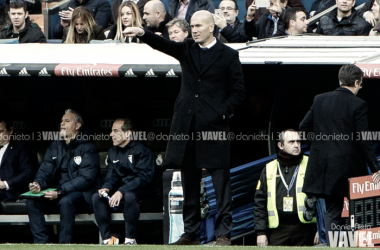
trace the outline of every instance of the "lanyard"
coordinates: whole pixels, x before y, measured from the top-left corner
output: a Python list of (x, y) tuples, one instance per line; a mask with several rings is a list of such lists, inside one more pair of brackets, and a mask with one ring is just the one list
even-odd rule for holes
[(287, 190), (287, 197), (289, 197), (289, 192), (293, 185), (300, 165), (298, 165), (294, 173), (289, 186), (286, 183), (280, 168), (279, 162), (278, 164), (278, 168), (282, 181), (284, 185)]

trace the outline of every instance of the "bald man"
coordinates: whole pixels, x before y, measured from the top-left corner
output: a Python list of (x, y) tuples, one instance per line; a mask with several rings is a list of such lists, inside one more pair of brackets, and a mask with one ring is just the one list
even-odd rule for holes
[[(169, 140), (166, 153), (166, 160), (178, 165), (181, 169), (184, 198), (183, 209), (184, 233), (178, 241), (172, 244), (179, 245), (199, 245), (201, 216), (200, 211), (200, 182), (202, 175), (201, 171), (204, 167), (212, 177), (217, 203), (218, 217), (215, 224), (216, 245), (230, 245), (232, 222), (230, 167), (230, 143), (225, 137), (229, 131), (229, 120), (244, 99), (245, 93), (242, 70), (237, 51), (224, 45), (213, 36), (214, 20), (210, 12), (206, 11), (198, 11), (191, 17), (191, 30), (193, 39), (186, 39), (182, 42), (169, 41), (140, 28), (130, 27), (123, 31), (129, 36), (137, 36), (144, 42), (153, 48), (174, 57), (179, 61), (182, 68), (182, 81), (181, 88), (174, 107), (174, 114), (169, 137), (174, 139), (176, 135), (189, 136), (189, 140)], [(210, 139), (209, 134), (218, 134), (222, 137)]]
[(166, 24), (172, 20), (172, 18), (170, 14), (166, 12), (165, 6), (164, 5), (161, 1), (157, 0), (153, 0), (151, 1), (150, 1), (145, 4), (143, 14), (144, 12), (143, 19), (147, 25), (147, 29), (154, 33), (163, 37), (169, 40), (169, 35), (168, 31), (166, 27)]

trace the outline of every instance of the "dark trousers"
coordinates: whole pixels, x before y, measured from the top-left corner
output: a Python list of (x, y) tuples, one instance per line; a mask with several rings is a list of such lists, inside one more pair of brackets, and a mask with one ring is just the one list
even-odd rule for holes
[(317, 230), (316, 223), (311, 223), (305, 224), (300, 222), (293, 225), (281, 224), (281, 218), (280, 223), (278, 227), (270, 230), (270, 234), (268, 238), (268, 242), (270, 246), (314, 246), (314, 240)]
[[(137, 225), (140, 214), (140, 207), (139, 202), (140, 200), (150, 196), (150, 191), (143, 189), (136, 189), (131, 191), (126, 192), (123, 196), (124, 204), (124, 208), (123, 212), (125, 223), (125, 237), (134, 239)], [(92, 196), (94, 212), (97, 224), (103, 240), (111, 238), (110, 228), (111, 216), (111, 212), (114, 208), (110, 208), (108, 200), (104, 198), (100, 198), (98, 193), (96, 193)]]
[(5, 200), (3, 199), (7, 199), (6, 191), (4, 190), (0, 190), (0, 201)]
[[(200, 236), (200, 226), (201, 222), (200, 205), (200, 183), (202, 175), (202, 170), (197, 168), (196, 163), (195, 147), (194, 143), (189, 142), (186, 151), (184, 159), (184, 163), (181, 167), (181, 175), (184, 198), (183, 209), (184, 231), (185, 232), (184, 236), (189, 239), (194, 240), (199, 240)], [(217, 239), (220, 235), (231, 239), (232, 223), (232, 199), (230, 175), (230, 169), (206, 169), (211, 175), (215, 191), (218, 215), (215, 226), (215, 235)]]
[(61, 198), (51, 201), (43, 198), (39, 199), (27, 199), (26, 203), (27, 207), (31, 230), (34, 239), (34, 243), (49, 243), (50, 241), (46, 226), (46, 222), (44, 216), (44, 212), (49, 208), (58, 206), (60, 214), (60, 222), (59, 243), (71, 243), (75, 221), (75, 213), (78, 208), (87, 204), (84, 197), (82, 192), (77, 191), (77, 192), (68, 193)]
[[(326, 240), (327, 246), (330, 246), (329, 232), (330, 230), (333, 234), (334, 232), (335, 231), (339, 231), (339, 226), (343, 225), (342, 224), (341, 214), (343, 209), (344, 200), (344, 196), (325, 196), (326, 212), (325, 218), (326, 236)], [(332, 247), (336, 247), (338, 246), (334, 246)]]

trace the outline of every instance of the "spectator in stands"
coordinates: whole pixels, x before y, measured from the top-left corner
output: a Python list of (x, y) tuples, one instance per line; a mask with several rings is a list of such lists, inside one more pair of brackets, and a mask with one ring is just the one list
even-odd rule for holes
[(31, 150), (24, 142), (15, 140), (12, 139), (13, 131), (12, 122), (5, 117), (0, 117), (0, 201), (7, 199), (17, 200), (20, 194), (26, 192), (28, 189), (28, 183), (33, 180), (34, 176), (33, 170), (36, 163), (35, 158), (32, 157)]
[(101, 185), (101, 181), (99, 161), (99, 155), (94, 145), (88, 141), (88, 136), (82, 132), (83, 119), (75, 110), (67, 109), (64, 114), (60, 125), (60, 139), (54, 141), (46, 152), (43, 163), (39, 169), (33, 183), (28, 184), (30, 189), (33, 193), (38, 193), (48, 188), (57, 188), (57, 191), (46, 191), (43, 199), (29, 199), (26, 201), (31, 230), (35, 243), (50, 243), (45, 221), (44, 214), (48, 208), (58, 208), (60, 212), (60, 224), (59, 243), (71, 243), (73, 235), (73, 231), (75, 220), (75, 215), (78, 209), (87, 205), (92, 205), (92, 196)]
[(291, 8), (287, 6), (287, 0), (270, 0), (269, 12), (265, 13), (266, 14), (261, 15), (257, 22), (254, 21), (254, 18), (256, 11), (255, 1), (253, 1), (252, 5), (248, 8), (246, 17), (244, 21), (244, 31), (246, 36), (251, 37), (257, 37), (257, 39), (262, 39), (272, 37), (276, 35), (277, 31), (281, 31), (281, 33), (285, 33), (285, 30), (283, 20), (286, 9)]
[(166, 26), (168, 30), (170, 40), (173, 41), (178, 42), (182, 42), (189, 36), (190, 28), (190, 27), (187, 21), (183, 19), (174, 18), (174, 19), (167, 23)]
[[(294, 7), (298, 7), (304, 9), (306, 11), (305, 7), (304, 6), (300, 0), (288, 0), (288, 6), (293, 8)], [(266, 12), (267, 12), (267, 9), (263, 8), (258, 8), (260, 9), (256, 9), (255, 21), (257, 21), (260, 16)], [(254, 0), (246, 0), (245, 3), (245, 8), (247, 11), (250, 5), (256, 1)]]
[(255, 230), (257, 233), (257, 246), (264, 246), (270, 245), (275, 246), (293, 245), (301, 246), (317, 244), (318, 240), (316, 222), (315, 217), (311, 222), (305, 220), (304, 215), (305, 200), (306, 194), (297, 191), (303, 188), (303, 179), (307, 167), (308, 157), (303, 155), (301, 150), (299, 133), (291, 129), (289, 129), (281, 132), (278, 143), (279, 151), (276, 159), (268, 163), (262, 172), (256, 189), (254, 207), (254, 218)]
[(189, 23), (192, 16), (196, 11), (201, 10), (207, 10), (212, 13), (214, 13), (215, 9), (215, 8), (214, 4), (212, 0), (169, 0), (168, 2), (168, 6), (169, 12), (172, 17), (176, 17), (179, 19), (184, 19)]
[(374, 17), (375, 23), (374, 28), (371, 30), (370, 35), (371, 36), (379, 36), (380, 26), (379, 18), (380, 6), (380, 0), (375, 0), (371, 9)]
[(4, 27), (6, 26), (6, 0), (0, 0), (0, 30)]
[(96, 24), (100, 26), (104, 29), (108, 27), (108, 24), (110, 20), (111, 14), (111, 8), (110, 3), (106, 0), (70, 0), (67, 6), (67, 10), (59, 11), (59, 15), (61, 19), (60, 23), (57, 24), (54, 29), (54, 35), (55, 39), (62, 39), (63, 33), (64, 28), (70, 25), (74, 9), (80, 6), (85, 7), (90, 13), (95, 21)]
[[(300, 125), (300, 130), (317, 135), (322, 135), (323, 138), (331, 138), (338, 133), (348, 138), (343, 140), (333, 140), (313, 139), (302, 191), (309, 196), (324, 197), (326, 206), (325, 225), (327, 235), (333, 231), (339, 231), (339, 226), (342, 225), (341, 220), (342, 206), (344, 199), (349, 193), (349, 185), (346, 183), (349, 178), (368, 175), (368, 167), (373, 174), (373, 180), (376, 185), (379, 180), (379, 164), (374, 149), (373, 143), (365, 138), (359, 136), (364, 132), (369, 132), (367, 114), (368, 109), (365, 101), (356, 96), (362, 87), (363, 71), (355, 65), (350, 64), (342, 66), (338, 75), (340, 87), (334, 91), (316, 96), (311, 108), (302, 121)], [(329, 237), (327, 237), (327, 246), (330, 246), (329, 241)]]
[(337, 8), (321, 18), (318, 25), (316, 33), (324, 35), (343, 36), (367, 36), (371, 30), (372, 26), (361, 17), (357, 13), (354, 7), (355, 5), (355, 0), (336, 0)]
[(140, 13), (137, 6), (134, 2), (130, 1), (126, 1), (120, 5), (119, 10), (118, 18), (116, 24), (115, 24), (110, 28), (110, 32), (108, 34), (107, 39), (119, 40), (123, 43), (138, 42), (140, 41), (136, 38), (133, 39), (129, 37), (127, 37), (122, 33), (125, 28), (128, 27), (138, 27), (142, 28), (143, 26), (143, 21), (140, 15)]
[[(113, 142), (113, 147), (108, 151), (107, 164), (107, 176), (102, 188), (98, 190), (98, 193), (93, 194), (93, 204), (96, 221), (103, 240), (103, 244), (112, 245), (118, 245), (119, 239), (111, 235), (110, 229), (111, 217), (111, 207), (119, 206), (122, 199), (124, 200), (124, 207), (123, 211), (125, 222), (125, 245), (137, 245), (135, 238), (137, 224), (140, 214), (139, 200), (155, 195), (150, 190), (146, 188), (151, 181), (154, 173), (155, 165), (155, 159), (154, 155), (145, 145), (138, 141), (131, 139), (131, 135), (135, 128), (134, 123), (127, 118), (116, 119), (113, 125), (111, 135)], [(107, 193), (110, 197), (109, 201), (103, 197), (102, 192)]]
[(229, 43), (239, 43), (246, 42), (252, 40), (252, 37), (249, 37), (244, 34), (244, 28), (242, 24), (237, 17), (239, 13), (238, 6), (236, 0), (222, 0), (219, 5), (219, 9), (221, 9), (223, 13), (222, 17), (217, 16), (213, 14), (215, 23), (219, 31), (219, 40), (224, 43), (228, 42)]
[(19, 43), (46, 43), (46, 38), (39, 26), (35, 23), (31, 22), (28, 16), (27, 5), (23, 0), (11, 0), (9, 7), (9, 11), (8, 13), (12, 24), (9, 26), (1, 30), (0, 39), (18, 38)]
[(114, 0), (112, 4), (112, 15), (108, 26), (110, 27), (116, 23), (118, 18), (118, 14), (120, 13), (119, 8), (121, 4), (127, 1), (131, 1), (135, 3), (137, 6), (141, 17), (142, 17), (144, 13), (143, 12), (145, 4), (150, 0)]
[(145, 5), (144, 10), (143, 20), (144, 20), (146, 24), (148, 29), (156, 34), (161, 36), (167, 39), (169, 39), (169, 35), (166, 27), (165, 26), (168, 22), (172, 20), (172, 16), (168, 13), (166, 11), (164, 4), (160, 1), (150, 1)]
[(104, 33), (103, 28), (95, 23), (94, 19), (90, 13), (85, 7), (79, 6), (74, 10), (71, 21), (70, 26), (65, 27), (62, 42), (67, 44), (82, 43), (88, 43), (92, 40), (102, 40), (106, 39)]
[(278, 36), (289, 35), (297, 35), (307, 33), (308, 25), (307, 15), (306, 11), (301, 8), (295, 7), (297, 8), (289, 8), (286, 12), (284, 18), (285, 33), (283, 34), (278, 31), (276, 35)]

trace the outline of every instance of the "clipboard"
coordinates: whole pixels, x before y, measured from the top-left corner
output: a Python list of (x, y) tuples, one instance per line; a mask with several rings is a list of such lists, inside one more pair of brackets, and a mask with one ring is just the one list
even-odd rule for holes
[(43, 198), (45, 194), (42, 192), (51, 191), (55, 191), (58, 189), (54, 188), (49, 188), (44, 190), (43, 190), (38, 193), (34, 193), (31, 191), (29, 191), (20, 195), (19, 198), (22, 199), (28, 199)]

